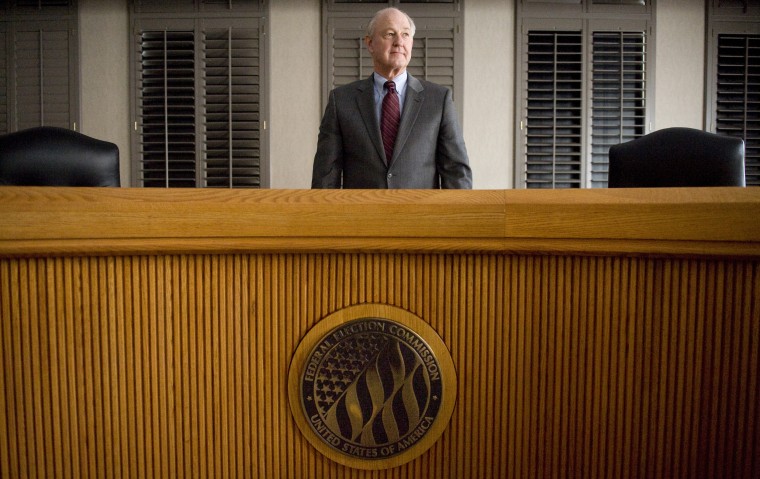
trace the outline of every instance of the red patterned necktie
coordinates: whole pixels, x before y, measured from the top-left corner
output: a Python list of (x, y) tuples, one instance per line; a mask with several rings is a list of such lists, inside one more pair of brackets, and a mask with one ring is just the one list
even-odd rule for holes
[(382, 101), (381, 126), (381, 130), (386, 158), (386, 165), (392, 159), (394, 145), (398, 130), (400, 115), (399, 99), (395, 87), (395, 83), (391, 81), (387, 81), (384, 85), (388, 90)]

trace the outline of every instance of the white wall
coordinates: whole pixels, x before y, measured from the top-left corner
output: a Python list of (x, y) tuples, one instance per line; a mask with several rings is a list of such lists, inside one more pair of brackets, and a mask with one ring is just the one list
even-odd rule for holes
[(658, 0), (656, 21), (655, 108), (654, 130), (674, 126), (681, 126), (702, 129), (704, 122), (704, 117), (705, 27), (705, 7), (703, 3), (692, 0)]
[(321, 20), (320, 0), (278, 0), (270, 3), (270, 34), (271, 95), (270, 148), (271, 188), (309, 188), (311, 184), (312, 163), (317, 143), (318, 129), (322, 113), (320, 101), (321, 83), (320, 69), (321, 49), (320, 39)]
[[(269, 36), (270, 66), (270, 118), (266, 119), (269, 132), (270, 188), (308, 188), (322, 107), (320, 103), (321, 0), (278, 0), (270, 2)], [(514, 148), (514, 0), (465, 0), (465, 26), (463, 131), (473, 169), (474, 187), (480, 189), (512, 188)], [(129, 36), (127, 0), (80, 0), (80, 57), (82, 68), (82, 132), (118, 144), (122, 160), (122, 184), (129, 185), (129, 138), (132, 121), (129, 110), (128, 56)], [(657, 0), (655, 56), (655, 129), (678, 125), (701, 128), (703, 123), (704, 53), (705, 34), (704, 3), (691, 0)]]
[(80, 131), (96, 138), (116, 143), (120, 152), (122, 186), (129, 186), (129, 146), (130, 136), (128, 48), (128, 12), (125, 0), (79, 0), (80, 10), (79, 26), (80, 32), (81, 122)]
[(463, 129), (473, 174), (473, 187), (477, 189), (503, 189), (512, 187), (514, 170), (513, 166), (514, 84), (514, 0), (483, 0), (465, 1), (464, 100)]

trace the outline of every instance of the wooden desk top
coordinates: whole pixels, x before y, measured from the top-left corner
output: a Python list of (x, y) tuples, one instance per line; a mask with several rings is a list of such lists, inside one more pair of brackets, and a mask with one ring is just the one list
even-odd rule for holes
[(461, 191), (405, 190), (256, 190), (0, 187), (0, 256), (105, 255), (171, 253), (312, 252), (464, 252), (683, 255), (716, 255), (760, 257), (760, 188), (697, 188), (560, 190), (483, 190)]

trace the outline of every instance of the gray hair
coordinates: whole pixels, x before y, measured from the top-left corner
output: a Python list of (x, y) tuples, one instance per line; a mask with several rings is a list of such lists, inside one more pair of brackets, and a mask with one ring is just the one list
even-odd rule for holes
[(378, 19), (391, 11), (396, 11), (404, 15), (407, 19), (409, 23), (411, 32), (411, 35), (413, 38), (416, 31), (416, 27), (414, 22), (410, 16), (404, 12), (397, 8), (390, 7), (378, 11), (372, 18), (367, 26), (367, 36), (371, 37), (373, 36)]

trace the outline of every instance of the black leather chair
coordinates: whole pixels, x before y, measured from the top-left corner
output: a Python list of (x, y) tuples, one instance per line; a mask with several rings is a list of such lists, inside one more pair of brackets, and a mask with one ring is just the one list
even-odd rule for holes
[(115, 144), (99, 140), (68, 129), (42, 126), (28, 129), (0, 136), (0, 185), (39, 186), (120, 186), (119, 161), (119, 150)]
[(724, 136), (691, 128), (674, 127), (655, 131), (632, 141), (612, 146), (609, 152), (609, 169), (608, 184), (609, 188), (634, 187), (688, 187), (711, 186), (745, 186), (745, 148), (743, 139)]

